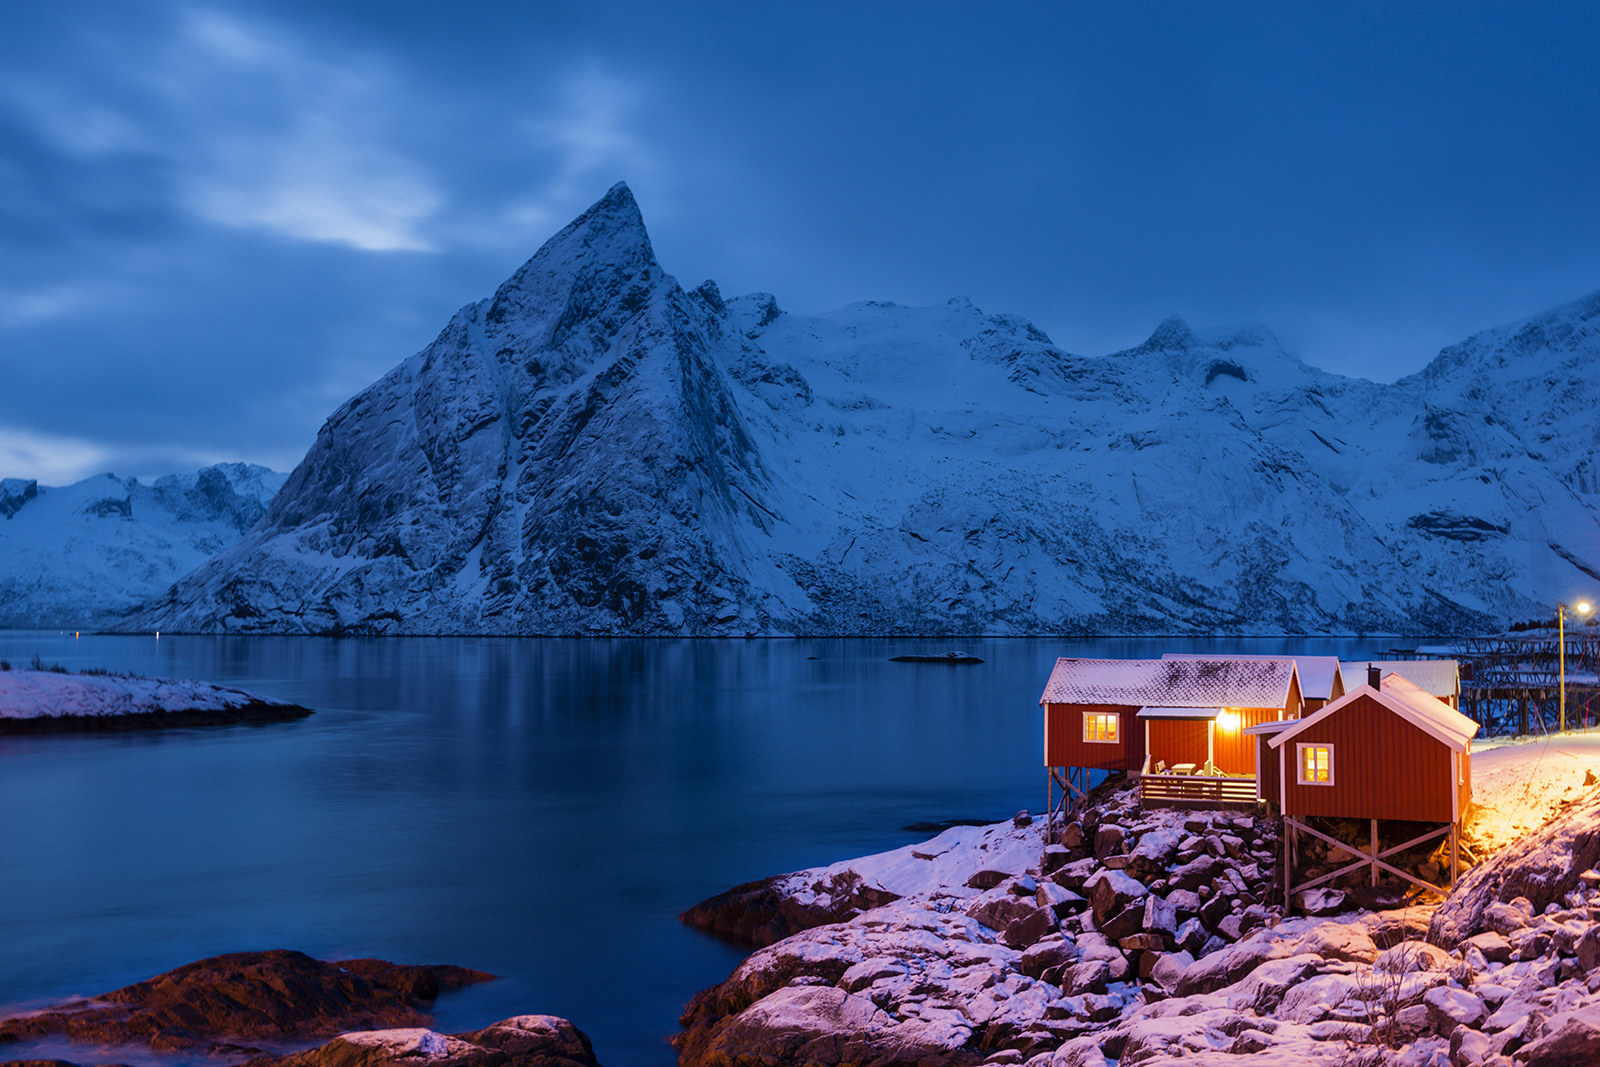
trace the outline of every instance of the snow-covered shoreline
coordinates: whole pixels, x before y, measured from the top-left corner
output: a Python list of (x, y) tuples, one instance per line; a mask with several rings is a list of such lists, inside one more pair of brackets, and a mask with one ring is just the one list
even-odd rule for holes
[(1102, 1067), (1182, 1060), (1198, 1064), (1346, 1064), (1448, 1067), (1600, 1063), (1600, 789), (1586, 773), (1600, 766), (1600, 738), (1564, 735), (1483, 753), (1474, 777), (1482, 807), (1476, 840), (1492, 849), (1442, 903), (1372, 911), (1352, 907), (1366, 890), (1319, 894), (1318, 903), (1334, 915), (1287, 918), (1264, 898), (1271, 880), (1272, 820), (1226, 812), (1140, 811), (1130, 792), (1106, 789), (1064, 834), (1049, 842), (1023, 818), (987, 827), (958, 827), (920, 844), (742, 886), (685, 913), (685, 922), (715, 930), (719, 907), (759, 933), (797, 922), (810, 925), (752, 953), (724, 982), (695, 996), (676, 1039), (681, 1067), (717, 1067), (757, 1061), (775, 1067), (821, 1062), (917, 1063), (927, 1067), (1027, 1064), (1031, 1067)]
[(301, 706), (233, 688), (195, 680), (153, 678), (11, 669), (0, 672), (0, 733), (28, 733), (156, 729), (174, 727), (286, 721), (308, 716), (314, 712)]

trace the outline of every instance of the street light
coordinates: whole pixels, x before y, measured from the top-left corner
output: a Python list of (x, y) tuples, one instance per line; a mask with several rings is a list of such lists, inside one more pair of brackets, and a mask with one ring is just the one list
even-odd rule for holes
[(1577, 610), (1580, 615), (1587, 615), (1591, 610), (1591, 604), (1586, 601), (1580, 601), (1571, 609), (1566, 604), (1558, 602), (1558, 627), (1559, 694), (1559, 731), (1565, 731), (1566, 692), (1565, 665), (1564, 623), (1568, 610)]

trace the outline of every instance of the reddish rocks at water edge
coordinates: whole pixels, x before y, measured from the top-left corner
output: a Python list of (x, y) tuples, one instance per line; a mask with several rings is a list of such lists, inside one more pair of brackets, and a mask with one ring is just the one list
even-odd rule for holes
[(430, 1067), (598, 1067), (589, 1037), (564, 1018), (542, 1015), (525, 1015), (503, 1020), (481, 1030), (448, 1036), (421, 1028), (396, 1029), (346, 1033), (314, 1049), (284, 1057), (264, 1057), (250, 1060), (242, 1067), (413, 1067), (424, 1062)]
[[(198, 961), (87, 1001), (71, 1002), (46, 1011), (0, 1020), (0, 1041), (62, 1035), (70, 1040), (103, 1044), (144, 1044), (159, 1052), (204, 1047), (219, 1048), (214, 1039), (318, 1037), (348, 1031), (424, 1026), (430, 1019), (423, 1009), (442, 990), (494, 979), (494, 975), (455, 966), (409, 966), (371, 959), (324, 962), (295, 951), (275, 951), (229, 954)], [(236, 1044), (220, 1051), (240, 1050)]]

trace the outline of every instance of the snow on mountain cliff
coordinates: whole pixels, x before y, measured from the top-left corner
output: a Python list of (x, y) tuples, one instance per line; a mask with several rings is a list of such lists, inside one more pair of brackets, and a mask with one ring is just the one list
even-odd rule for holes
[(216, 632), (633, 634), (1302, 632), (1451, 630), (1533, 610), (1600, 572), (1596, 419), (1596, 297), (1446, 349), (1423, 373), (1389, 386), (1342, 378), (1303, 365), (1261, 327), (1197, 332), (1173, 317), (1139, 347), (1096, 359), (1066, 353), (1024, 319), (985, 313), (963, 298), (923, 309), (868, 302), (819, 315), (788, 315), (765, 293), (724, 300), (712, 282), (687, 291), (659, 267), (632, 195), (621, 184), (549, 242), (488, 300), (462, 308), (433, 343), (335, 412), (258, 527), (135, 617), (130, 628)]
[(63, 627), (82, 628), (106, 624), (124, 617), (238, 539), (260, 516), (287, 476), (259, 466), (236, 463), (215, 465), (194, 473), (160, 477), (151, 486), (105, 473), (65, 487), (44, 487), (29, 479), (0, 479), (0, 628)]

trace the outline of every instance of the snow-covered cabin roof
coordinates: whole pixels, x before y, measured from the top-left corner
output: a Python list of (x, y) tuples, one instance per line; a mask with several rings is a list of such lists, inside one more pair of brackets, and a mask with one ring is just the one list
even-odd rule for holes
[(1281, 655), (1233, 654), (1225, 656), (1185, 653), (1164, 653), (1162, 659), (1230, 659), (1261, 660), (1292, 659), (1296, 664), (1303, 697), (1308, 700), (1332, 700), (1334, 680), (1339, 674), (1339, 662), (1336, 656), (1285, 656)]
[(1282, 707), (1287, 700), (1291, 682), (1296, 676), (1293, 659), (1265, 659), (1211, 658), (1144, 660), (1059, 658), (1039, 703), (1086, 704), (1183, 708), (1238, 707)]
[(1142, 719), (1169, 719), (1214, 720), (1222, 714), (1223, 709), (1219, 707), (1187, 707), (1145, 706), (1138, 711), (1136, 717)]
[(1336, 713), (1360, 697), (1365, 696), (1376, 700), (1383, 706), (1457, 752), (1465, 751), (1468, 741), (1479, 731), (1480, 725), (1396, 672), (1382, 677), (1380, 691), (1364, 683), (1306, 718), (1290, 723), (1289, 727), (1269, 739), (1268, 744), (1277, 748), (1313, 725)]
[(1459, 668), (1457, 660), (1395, 660), (1391, 661), (1347, 661), (1339, 664), (1347, 691), (1366, 684), (1368, 668), (1374, 666), (1379, 667), (1384, 677), (1394, 674), (1402, 676), (1431, 695), (1442, 698), (1453, 697), (1459, 695)]

